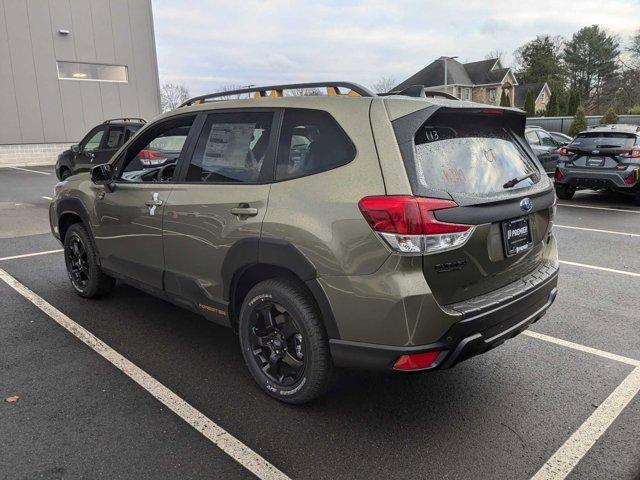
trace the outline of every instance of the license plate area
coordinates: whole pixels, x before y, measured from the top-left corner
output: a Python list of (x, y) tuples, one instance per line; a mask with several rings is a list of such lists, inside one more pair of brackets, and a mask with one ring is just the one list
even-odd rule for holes
[(586, 162), (586, 166), (591, 167), (600, 167), (604, 166), (605, 161), (605, 157), (589, 157)]
[(529, 216), (509, 220), (502, 222), (502, 229), (503, 243), (506, 257), (510, 257), (526, 251), (532, 248), (533, 244)]

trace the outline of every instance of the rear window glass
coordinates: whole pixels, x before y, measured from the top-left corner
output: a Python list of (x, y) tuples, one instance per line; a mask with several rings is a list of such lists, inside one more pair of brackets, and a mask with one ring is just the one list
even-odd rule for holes
[(636, 138), (635, 135), (616, 132), (588, 132), (580, 135), (573, 140), (570, 145), (572, 147), (591, 150), (601, 148), (624, 148), (634, 146)]
[(442, 115), (436, 114), (419, 129), (415, 135), (415, 164), (417, 180), (420, 184), (428, 189), (442, 190), (451, 193), (461, 193), (477, 195), (489, 195), (505, 191), (504, 184), (514, 178), (534, 173), (531, 177), (516, 184), (513, 189), (530, 186), (539, 181), (540, 176), (538, 168), (516, 142), (514, 133), (500, 124), (498, 119), (478, 116)]

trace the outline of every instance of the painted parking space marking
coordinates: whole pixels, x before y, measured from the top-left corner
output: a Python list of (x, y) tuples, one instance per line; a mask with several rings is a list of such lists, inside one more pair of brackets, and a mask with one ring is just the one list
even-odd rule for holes
[(623, 381), (552, 456), (531, 479), (534, 480), (560, 480), (566, 478), (575, 467), (610, 426), (640, 390), (640, 368), (635, 368)]
[(562, 264), (574, 266), (591, 269), (603, 271), (611, 273), (621, 274), (636, 277), (640, 277), (640, 273), (626, 271), (597, 266), (568, 261), (559, 260), (559, 263)]
[(237, 462), (260, 479), (269, 480), (290, 480), (286, 475), (262, 457), (203, 414), (153, 377), (114, 350), (91, 333), (54, 307), (2, 269), (0, 267), (0, 279), (69, 332), (121, 371), (128, 377), (139, 385)]
[(26, 258), (50, 254), (59, 253), (63, 251), (63, 249), (58, 249), (54, 250), (44, 251), (38, 252), (25, 254), (21, 254), (12, 256), (2, 257), (1, 256), (0, 261), (5, 261), (17, 259)]
[(522, 333), (527, 336), (568, 348), (591, 354), (630, 365), (636, 367), (640, 367), (640, 360), (638, 360), (597, 349), (558, 338), (539, 333), (531, 330), (527, 330)]
[(610, 211), (614, 211), (627, 213), (640, 214), (640, 210), (630, 210), (622, 209), (607, 207), (601, 207), (581, 205), (572, 204), (558, 203), (557, 205), (562, 207), (579, 208)]
[(6, 167), (13, 169), (27, 172), (36, 173), (44, 175), (51, 175), (51, 172), (44, 172), (21, 167), (17, 167), (13, 166), (15, 167)]
[(560, 228), (578, 230), (593, 232), (598, 233), (611, 234), (627, 236), (634, 237), (640, 237), (640, 234), (623, 232), (614, 231), (608, 230), (596, 229), (581, 227), (562, 225), (554, 224), (553, 228)]
[(53, 200), (53, 198), (49, 196), (42, 196), (43, 199), (51, 201)]

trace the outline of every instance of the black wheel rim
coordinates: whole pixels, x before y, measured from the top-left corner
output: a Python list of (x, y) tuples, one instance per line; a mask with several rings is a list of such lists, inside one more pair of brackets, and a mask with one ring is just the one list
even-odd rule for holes
[(86, 288), (89, 280), (89, 267), (86, 248), (82, 240), (79, 236), (74, 234), (71, 238), (68, 246), (66, 250), (66, 256), (69, 275), (72, 283), (75, 288), (82, 291)]
[(265, 301), (255, 308), (251, 315), (249, 327), (250, 347), (253, 358), (257, 366), (272, 382), (285, 387), (296, 384), (302, 377), (304, 370), (305, 347), (302, 334), (295, 320), (283, 306), (275, 302)]

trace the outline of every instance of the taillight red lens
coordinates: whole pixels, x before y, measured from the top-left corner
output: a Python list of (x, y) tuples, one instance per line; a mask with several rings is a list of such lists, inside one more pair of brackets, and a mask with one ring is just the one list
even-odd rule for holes
[(359, 207), (364, 217), (374, 231), (378, 232), (411, 235), (429, 235), (462, 232), (469, 230), (472, 226), (442, 222), (436, 219), (433, 212), (438, 210), (456, 207), (458, 206), (455, 202), (448, 200), (409, 196), (374, 196), (362, 198), (359, 203)]
[(640, 158), (640, 149), (636, 148), (635, 148), (630, 151), (621, 155), (622, 157), (629, 158)]
[(556, 169), (554, 173), (554, 178), (556, 181), (560, 181), (564, 179), (565, 176), (559, 168), (556, 168)]
[(437, 359), (440, 353), (439, 351), (429, 351), (431, 352), (426, 352), (414, 354), (406, 354), (399, 357), (396, 361), (393, 368), (397, 370), (401, 370), (406, 371), (424, 369), (431, 367)]
[(636, 173), (634, 172), (626, 177), (625, 180), (625, 184), (629, 185), (633, 185), (636, 181)]
[(563, 147), (559, 149), (559, 155), (562, 156), (568, 156), (572, 153), (565, 147)]
[(143, 149), (138, 153), (138, 157), (139, 159), (148, 160), (166, 160), (166, 157), (160, 151), (149, 149)]

